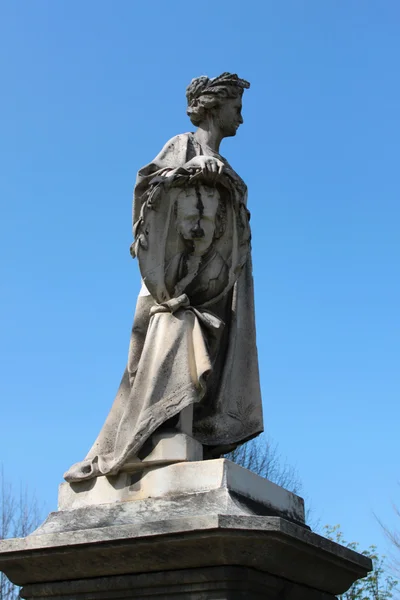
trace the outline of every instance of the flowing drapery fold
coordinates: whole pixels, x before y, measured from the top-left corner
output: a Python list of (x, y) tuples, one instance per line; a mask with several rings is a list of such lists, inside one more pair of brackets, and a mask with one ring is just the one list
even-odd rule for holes
[[(138, 258), (143, 278), (150, 293), (145, 288), (138, 298), (129, 349), (128, 363), (112, 408), (98, 437), (84, 461), (73, 465), (64, 477), (69, 481), (76, 481), (102, 474), (117, 473), (126, 462), (137, 456), (145, 441), (165, 422), (191, 404), (195, 406), (193, 436), (207, 448), (210, 456), (224, 452), (260, 433), (263, 429), (254, 315), (254, 297), (248, 219), (246, 185), (225, 160), (214, 153), (225, 165), (225, 187), (227, 191), (226, 231), (217, 242), (203, 270), (199, 272), (186, 301), (177, 303), (165, 281), (166, 263), (179, 265), (180, 258), (179, 249), (170, 257), (165, 255), (173, 216), (173, 191), (181, 179), (189, 176), (184, 165), (196, 155), (211, 153), (210, 149), (200, 146), (192, 133), (177, 136), (168, 142), (158, 156), (138, 173), (134, 195), (133, 217), (135, 240), (132, 251)], [(162, 234), (152, 235), (152, 227)], [(150, 274), (148, 264), (156, 265)]]

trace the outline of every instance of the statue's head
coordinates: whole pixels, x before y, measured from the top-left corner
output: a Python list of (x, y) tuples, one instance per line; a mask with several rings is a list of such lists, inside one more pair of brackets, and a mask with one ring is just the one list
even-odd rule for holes
[(224, 137), (234, 136), (238, 128), (243, 121), (241, 113), (243, 91), (250, 87), (250, 83), (240, 78), (235, 74), (227, 73), (227, 72), (215, 78), (211, 79), (205, 76), (198, 77), (192, 80), (186, 91), (186, 95), (188, 104), (187, 113), (192, 123), (196, 126), (205, 124), (211, 119), (215, 121)]

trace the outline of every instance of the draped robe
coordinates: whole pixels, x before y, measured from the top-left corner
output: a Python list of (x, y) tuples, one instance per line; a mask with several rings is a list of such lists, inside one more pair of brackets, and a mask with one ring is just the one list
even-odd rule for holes
[[(250, 247), (249, 214), (246, 207), (247, 197), (246, 185), (225, 159), (207, 147), (199, 144), (191, 132), (173, 137), (153, 161), (138, 172), (134, 193), (133, 215), (134, 231), (133, 254), (137, 256), (144, 283), (138, 298), (131, 336), (127, 366), (111, 410), (97, 439), (84, 460), (72, 466), (65, 475), (66, 481), (77, 481), (100, 475), (110, 475), (119, 472), (134, 456), (136, 461), (144, 443), (155, 431), (189, 405), (194, 405), (193, 437), (204, 445), (206, 457), (218, 456), (262, 432), (263, 427), (254, 316), (254, 297)], [(173, 203), (181, 181), (188, 186), (189, 174), (184, 165), (196, 155), (214, 155), (224, 162), (225, 232), (210, 250), (195, 278), (177, 295), (167, 282), (167, 269), (179, 271), (181, 255), (167, 256), (174, 224)]]

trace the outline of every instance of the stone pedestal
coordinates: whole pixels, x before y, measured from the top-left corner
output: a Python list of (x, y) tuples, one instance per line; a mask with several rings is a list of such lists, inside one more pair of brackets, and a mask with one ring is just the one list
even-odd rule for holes
[(126, 473), (114, 478), (99, 478), (90, 484), (62, 484), (60, 492), (60, 511), (51, 514), (38, 530), (26, 538), (0, 542), (0, 567), (13, 582), (23, 586), (21, 597), (34, 600), (145, 598), (216, 600), (262, 598), (268, 600), (330, 600), (347, 590), (355, 580), (366, 575), (371, 568), (369, 559), (313, 533), (304, 524), (304, 508), (302, 499), (228, 461), (220, 460), (176, 464), (150, 471), (138, 482), (136, 473), (132, 483)]
[(183, 600), (271, 600), (334, 600), (336, 596), (314, 590), (250, 568), (235, 566), (218, 566), (201, 568), (167, 571), (135, 575), (129, 575), (99, 578), (57, 583), (29, 585), (23, 588), (23, 597), (36, 600), (61, 599), (70, 599), (91, 600), (99, 598), (110, 599), (129, 598)]

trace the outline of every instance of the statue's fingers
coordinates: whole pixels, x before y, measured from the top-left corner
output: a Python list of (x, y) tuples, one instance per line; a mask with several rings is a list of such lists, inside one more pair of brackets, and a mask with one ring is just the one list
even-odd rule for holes
[(201, 174), (202, 174), (202, 170), (200, 169), (196, 169), (196, 171), (190, 177), (190, 181), (192, 181), (198, 179)]

